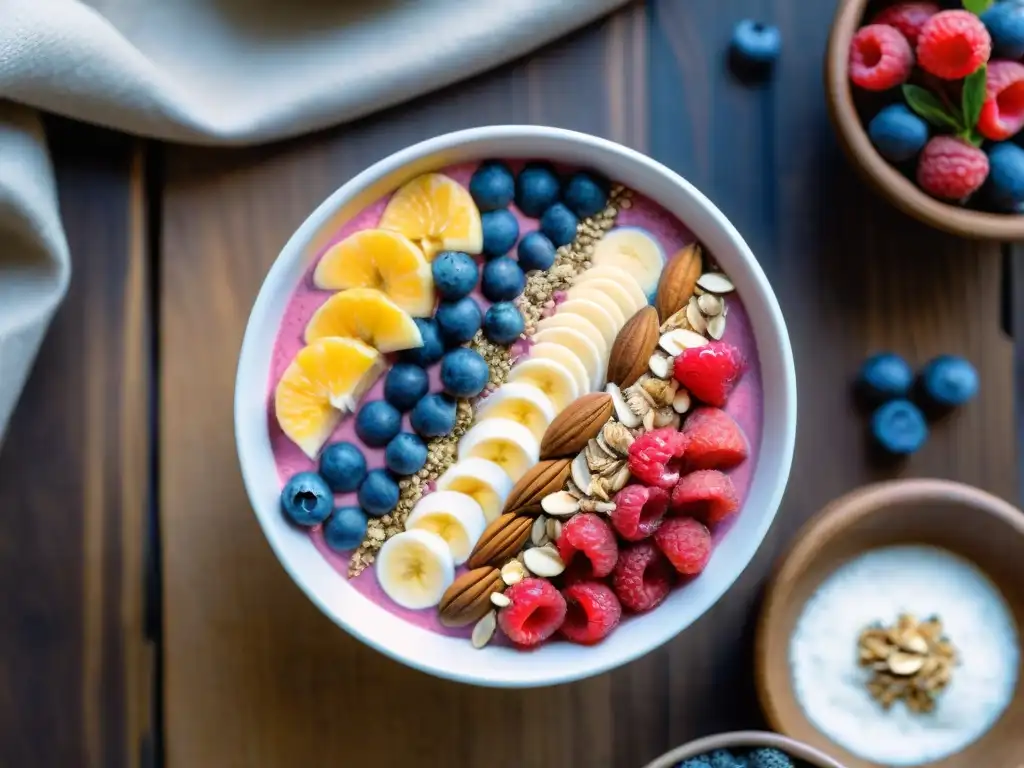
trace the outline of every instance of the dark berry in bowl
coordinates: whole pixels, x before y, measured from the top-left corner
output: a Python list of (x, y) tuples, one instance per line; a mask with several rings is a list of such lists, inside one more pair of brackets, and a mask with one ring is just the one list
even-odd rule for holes
[(448, 347), (456, 346), (470, 341), (479, 329), (482, 321), (482, 313), (478, 304), (473, 298), (467, 296), (456, 301), (448, 302), (443, 302), (439, 305), (435, 314), (441, 336)]
[(390, 474), (383, 468), (370, 471), (358, 490), (358, 499), (361, 507), (368, 515), (379, 517), (390, 512), (398, 503), (400, 492), (398, 484)]
[(469, 191), (479, 210), (484, 212), (507, 207), (513, 201), (515, 192), (515, 179), (510, 169), (502, 161), (489, 160), (482, 163), (471, 177), (469, 184)]
[(476, 285), (479, 278), (479, 268), (475, 260), (467, 254), (454, 251), (446, 251), (439, 254), (431, 264), (435, 290), (440, 297), (445, 300), (456, 300), (468, 295)]
[(324, 525), (323, 532), (325, 541), (330, 548), (336, 551), (346, 551), (355, 548), (363, 541), (366, 533), (368, 520), (365, 512), (359, 506), (348, 506), (337, 509)]
[(413, 433), (401, 432), (388, 443), (385, 452), (385, 464), (389, 470), (398, 475), (406, 476), (415, 474), (425, 465), (427, 457), (427, 447), (421, 438)]
[(1012, 143), (1001, 143), (992, 148), (989, 152), (990, 173), (985, 188), (988, 199), (997, 210), (1020, 213), (1024, 202), (1024, 150)]
[(400, 353), (400, 360), (424, 367), (431, 365), (439, 361), (443, 355), (445, 350), (444, 343), (437, 323), (434, 319), (426, 318), (413, 318), (420, 332), (423, 343), (421, 347), (405, 350)]
[(358, 437), (366, 445), (372, 447), (383, 447), (399, 432), (401, 423), (401, 414), (396, 408), (383, 400), (369, 401), (361, 407), (356, 416), (355, 430)]
[(343, 493), (354, 491), (362, 481), (367, 472), (367, 465), (364, 455), (357, 446), (348, 442), (338, 442), (326, 446), (322, 451), (319, 464), (320, 474), (334, 493)]
[(410, 417), (410, 422), (414, 430), (423, 437), (427, 438), (443, 436), (450, 433), (455, 426), (457, 414), (457, 405), (453, 399), (441, 393), (435, 393), (425, 396), (414, 408)]
[(548, 270), (553, 264), (556, 257), (556, 249), (553, 243), (541, 232), (535, 231), (527, 234), (520, 240), (517, 250), (518, 262), (521, 269), (525, 272), (536, 270)]
[(402, 413), (411, 410), (415, 405), (429, 390), (428, 374), (422, 367), (409, 363), (397, 363), (389, 370), (384, 383), (384, 399)]
[(524, 331), (524, 319), (518, 307), (513, 302), (499, 302), (492, 305), (485, 314), (483, 325), (484, 333), (489, 340), (497, 344), (504, 345), (512, 344)]
[(540, 221), (540, 228), (543, 233), (556, 247), (569, 244), (574, 240), (577, 230), (578, 220), (575, 214), (565, 205), (561, 203), (555, 203), (542, 214)]
[(333, 510), (333, 494), (324, 479), (314, 472), (303, 472), (295, 475), (288, 481), (281, 493), (281, 506), (284, 513), (295, 524), (307, 527), (316, 525), (326, 520)]
[(894, 163), (904, 162), (916, 156), (926, 144), (929, 133), (927, 123), (903, 104), (892, 104), (881, 110), (868, 124), (868, 134), (873, 144), (882, 156)]
[(515, 198), (516, 204), (520, 211), (527, 216), (534, 218), (540, 217), (543, 212), (559, 199), (560, 193), (560, 181), (554, 169), (548, 163), (529, 163), (521, 171), (516, 181), (516, 193)]
[(481, 221), (483, 236), (483, 252), (486, 257), (492, 257), (501, 256), (507, 253), (514, 247), (519, 236), (519, 227), (517, 219), (507, 208), (488, 212), (481, 215)]
[(580, 219), (593, 216), (605, 208), (608, 200), (608, 185), (606, 180), (584, 172), (579, 172), (572, 175), (566, 183), (563, 198), (565, 205)]
[(509, 301), (520, 295), (524, 290), (526, 281), (524, 272), (516, 261), (508, 257), (503, 256), (490, 261), (484, 266), (481, 290), (484, 296), (490, 301), (494, 302)]

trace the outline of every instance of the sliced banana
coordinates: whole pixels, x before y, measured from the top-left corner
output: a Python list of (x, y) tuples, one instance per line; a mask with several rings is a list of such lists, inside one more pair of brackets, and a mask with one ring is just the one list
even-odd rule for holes
[(623, 323), (645, 305), (637, 303), (627, 290), (615, 282), (607, 278), (597, 278), (571, 287), (566, 293), (567, 299), (584, 298), (590, 296), (591, 292), (595, 292), (614, 302), (624, 318)]
[(527, 426), (537, 439), (541, 440), (548, 426), (554, 419), (557, 413), (551, 399), (536, 386), (523, 382), (506, 382), (480, 403), (476, 417), (477, 422), (492, 418), (508, 418)]
[(583, 332), (567, 327), (556, 327), (538, 331), (532, 338), (537, 345), (547, 343), (560, 344), (578, 357), (586, 369), (589, 383), (589, 391), (596, 391), (603, 385), (606, 369), (606, 358), (601, 355), (597, 347)]
[(621, 268), (635, 277), (644, 293), (650, 296), (656, 291), (661, 272), (666, 261), (665, 253), (660, 244), (649, 232), (638, 227), (621, 227), (610, 230), (597, 244), (590, 260), (594, 266), (613, 266)]
[(458, 457), (460, 461), (474, 457), (486, 459), (500, 466), (513, 482), (517, 482), (539, 459), (539, 443), (531, 431), (518, 422), (503, 418), (495, 418), (475, 423), (458, 442)]
[(580, 358), (571, 350), (559, 343), (549, 342), (538, 342), (530, 346), (529, 359), (542, 358), (552, 360), (559, 363), (571, 373), (575, 380), (578, 392), (578, 396), (592, 391), (590, 373)]
[(584, 334), (595, 346), (602, 360), (607, 362), (611, 345), (606, 341), (603, 333), (589, 319), (577, 314), (559, 312), (554, 315), (543, 319), (537, 325), (537, 330), (541, 331), (551, 328), (559, 328), (566, 327)]
[[(554, 317), (568, 315), (579, 316), (599, 330), (606, 345), (606, 349), (610, 350), (621, 327), (616, 321), (615, 316), (599, 304), (589, 299), (574, 299), (559, 304)], [(617, 313), (617, 307), (613, 307)]]
[(536, 387), (550, 399), (558, 413), (580, 396), (579, 386), (571, 370), (561, 363), (552, 359), (537, 357), (517, 362), (512, 368), (507, 379), (507, 383), (520, 382)]
[(628, 291), (636, 304), (641, 308), (648, 303), (647, 294), (642, 288), (636, 276), (620, 266), (607, 265), (594, 266), (580, 273), (575, 280), (575, 285), (597, 279), (609, 279), (620, 285)]
[(406, 530), (424, 530), (436, 534), (446, 542), (450, 550), (453, 561), (456, 566), (465, 562), (482, 534), (487, 524), (481, 505), (470, 496), (460, 492), (448, 490), (431, 493), (421, 498), (414, 507), (406, 521)]
[(611, 317), (616, 328), (616, 334), (626, 322), (626, 315), (616, 302), (610, 297), (604, 294), (600, 289), (594, 287), (592, 280), (590, 285), (584, 284), (574, 286), (570, 288), (566, 295), (566, 301), (559, 305), (559, 309), (571, 302), (582, 300), (597, 304)]
[(396, 603), (408, 609), (422, 609), (437, 605), (448, 588), (454, 582), (455, 564), (448, 544), (439, 536), (426, 530), (415, 529), (401, 532), (393, 536), (384, 543), (376, 557), (376, 574), (383, 591)]
[(506, 472), (496, 464), (483, 458), (469, 458), (453, 464), (437, 481), (437, 491), (456, 491), (472, 498), (480, 505), (487, 523), (491, 522), (500, 515), (506, 500), (513, 487), (512, 481)]

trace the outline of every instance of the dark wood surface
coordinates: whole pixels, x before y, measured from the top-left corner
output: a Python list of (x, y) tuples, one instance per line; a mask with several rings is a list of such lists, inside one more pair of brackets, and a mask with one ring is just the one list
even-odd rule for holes
[[(0, 765), (124, 765), (136, 759), (148, 713), (145, 686), (148, 654), (140, 622), (148, 438), (155, 453), (162, 564), (162, 667), (157, 724), (167, 766), (286, 766), (318, 764), (551, 766), (572, 764), (636, 766), (693, 736), (762, 723), (753, 694), (750, 636), (764, 578), (801, 523), (828, 500), (864, 482), (894, 475), (950, 477), (1018, 500), (1013, 343), (1002, 329), (1001, 249), (937, 234), (886, 207), (855, 179), (839, 153), (822, 98), (821, 61), (833, 4), (781, 0), (657, 1), (635, 5), (513, 65), (358, 123), (287, 143), (248, 151), (165, 147), (148, 159), (158, 172), (149, 204), (158, 225), (147, 260), (141, 257), (142, 191), (134, 145), (115, 141), (96, 156), (60, 156), (62, 200), (77, 267), (74, 290), (54, 329), (0, 458), (0, 498), (7, 513), (1, 519), (0, 584), (19, 586), (3, 637), (3, 690), (0, 754)], [(480, 690), (428, 678), (363, 647), (318, 613), (276, 563), (248, 507), (235, 457), (231, 407), (237, 355), (247, 314), (268, 266), (288, 236), (324, 197), (368, 164), (411, 142), (457, 128), (506, 122), (544, 123), (589, 131), (641, 149), (688, 177), (728, 214), (757, 253), (783, 304), (796, 352), (801, 405), (796, 461), (780, 516), (754, 561), (726, 597), (682, 637), (627, 667), (585, 682), (537, 691)], [(864, 421), (850, 403), (848, 380), (865, 353), (891, 348), (919, 363), (940, 352), (964, 353), (980, 368), (983, 389), (978, 401), (938, 426), (926, 448), (900, 471), (872, 466), (864, 453)], [(725, 69), (724, 50), (735, 21), (751, 15), (781, 25), (786, 48), (773, 82), (754, 87), (738, 83)], [(155, 378), (147, 378), (148, 283), (153, 289)], [(144, 417), (149, 382), (158, 401), (156, 429)], [(1024, 283), (1018, 272), (1011, 295), (1024, 307)]]

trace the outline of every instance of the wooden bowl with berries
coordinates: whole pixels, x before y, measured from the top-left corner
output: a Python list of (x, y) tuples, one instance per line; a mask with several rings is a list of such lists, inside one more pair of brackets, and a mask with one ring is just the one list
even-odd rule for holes
[(1024, 4), (989, 0), (880, 2), (876, 0), (841, 0), (833, 23), (826, 58), (825, 84), (830, 115), (843, 149), (863, 177), (896, 207), (929, 225), (954, 234), (977, 239), (1015, 240), (1024, 238), (1024, 151), (1019, 144), (1024, 134)]

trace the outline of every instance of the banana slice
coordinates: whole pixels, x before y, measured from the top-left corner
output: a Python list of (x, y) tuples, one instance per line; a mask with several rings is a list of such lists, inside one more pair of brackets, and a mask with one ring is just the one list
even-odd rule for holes
[(480, 403), (476, 417), (477, 422), (492, 418), (508, 418), (527, 426), (537, 439), (541, 440), (548, 426), (555, 418), (556, 412), (550, 398), (537, 387), (527, 383), (513, 382), (506, 382)]
[[(621, 326), (616, 320), (616, 316), (597, 303), (589, 299), (574, 299), (559, 304), (554, 317), (565, 315), (577, 315), (588, 321), (599, 330), (606, 344), (606, 348), (610, 351)], [(613, 305), (613, 309), (617, 314), (619, 309)], [(607, 303), (614, 304), (609, 299)]]
[(621, 227), (609, 231), (596, 245), (591, 261), (594, 266), (612, 266), (619, 267), (634, 276), (645, 294), (650, 295), (655, 292), (661, 272), (666, 261), (665, 253), (658, 241), (647, 231), (638, 227)]
[[(537, 342), (530, 347), (529, 359), (542, 358), (548, 359), (559, 363), (571, 373), (575, 380), (578, 392), (578, 396), (592, 391), (590, 374), (581, 359), (569, 349), (560, 343), (546, 342), (548, 343)], [(536, 335), (532, 338), (536, 339)]]
[(548, 343), (560, 344), (574, 354), (583, 364), (586, 369), (589, 382), (589, 391), (596, 391), (603, 386), (606, 369), (606, 359), (602, 356), (594, 343), (584, 334), (577, 330), (566, 327), (555, 327), (539, 331), (532, 337), (536, 345)]
[(606, 341), (603, 333), (589, 319), (577, 314), (559, 312), (540, 321), (537, 325), (537, 330), (541, 331), (551, 328), (568, 328), (580, 332), (590, 340), (597, 349), (598, 353), (603, 361), (607, 362), (610, 349), (610, 344)]
[(571, 292), (576, 288), (595, 288), (613, 300), (622, 312), (627, 320), (634, 314), (646, 305), (646, 299), (641, 303), (624, 287), (617, 282), (608, 278), (596, 278), (572, 287), (567, 293), (567, 298), (577, 298)]
[(437, 481), (437, 491), (456, 491), (474, 499), (480, 506), (488, 524), (499, 516), (513, 487), (512, 481), (502, 468), (490, 461), (480, 458), (469, 458), (452, 465)]
[(376, 574), (383, 591), (396, 603), (408, 609), (422, 609), (437, 605), (448, 588), (454, 580), (455, 566), (448, 544), (438, 535), (422, 529), (415, 529), (401, 532), (393, 536), (384, 543), (376, 558)]
[(622, 267), (609, 265), (601, 265), (585, 270), (576, 277), (574, 284), (578, 284), (597, 279), (609, 279), (620, 285), (628, 291), (636, 304), (640, 307), (645, 306), (648, 302), (646, 294), (635, 276)]
[(551, 401), (556, 411), (559, 412), (573, 402), (581, 393), (576, 379), (570, 369), (561, 363), (549, 358), (536, 357), (526, 359), (515, 364), (509, 373), (506, 384), (522, 382), (535, 387), (545, 394)]
[(460, 461), (473, 457), (486, 459), (500, 466), (515, 484), (539, 459), (539, 443), (531, 431), (520, 423), (504, 418), (494, 418), (475, 423), (458, 442), (458, 457)]
[(467, 560), (472, 550), (486, 527), (486, 519), (480, 504), (470, 496), (460, 492), (448, 490), (431, 493), (423, 497), (414, 507), (406, 521), (406, 530), (424, 530), (440, 536), (448, 545), (455, 566), (459, 566)]
[[(610, 281), (603, 279), (598, 279), (570, 287), (566, 294), (566, 302), (579, 299), (584, 299), (598, 304), (610, 314), (615, 320), (617, 327), (621, 328), (636, 310), (634, 309), (635, 303), (626, 291)], [(605, 289), (606, 283), (614, 286), (615, 295), (609, 295)]]

